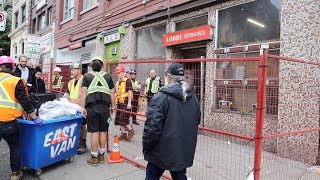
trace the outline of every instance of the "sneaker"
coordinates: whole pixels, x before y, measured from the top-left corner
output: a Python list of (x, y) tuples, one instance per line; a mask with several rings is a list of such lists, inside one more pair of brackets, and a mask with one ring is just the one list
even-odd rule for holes
[(137, 120), (133, 120), (132, 123), (136, 125), (140, 125), (139, 124)]
[(122, 131), (119, 137), (119, 140), (123, 140), (127, 138), (127, 133), (122, 133)]
[(93, 157), (91, 154), (90, 156), (87, 160), (87, 163), (92, 166), (95, 167), (96, 167), (100, 164), (99, 163), (98, 157)]
[(104, 152), (103, 154), (99, 154), (98, 156), (98, 160), (100, 164), (103, 164), (105, 161), (104, 156)]
[(86, 144), (86, 140), (82, 140), (79, 142), (79, 146), (77, 152), (78, 155), (84, 154), (88, 149)]
[(18, 180), (22, 179), (23, 175), (24, 174), (20, 171), (15, 171), (17, 172), (12, 172), (10, 179), (11, 180)]
[(134, 135), (135, 133), (133, 129), (132, 129), (128, 131), (128, 135), (126, 139), (126, 140), (130, 140)]

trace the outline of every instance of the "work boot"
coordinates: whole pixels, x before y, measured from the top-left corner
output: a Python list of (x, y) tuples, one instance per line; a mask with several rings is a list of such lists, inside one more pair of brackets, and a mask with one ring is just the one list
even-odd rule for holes
[(99, 154), (98, 156), (98, 160), (100, 164), (103, 164), (105, 161), (104, 156), (104, 152), (103, 154)]
[(126, 140), (130, 140), (134, 135), (135, 133), (133, 129), (132, 129), (128, 131), (128, 135), (126, 139)]
[(119, 140), (123, 140), (127, 138), (127, 133), (124, 133), (122, 131), (119, 137)]
[(20, 171), (15, 171), (17, 172), (12, 172), (10, 179), (11, 180), (19, 180), (23, 177), (23, 173)]
[(96, 167), (100, 164), (99, 163), (98, 157), (93, 157), (91, 154), (90, 156), (87, 160), (87, 163), (92, 166), (95, 167)]
[(77, 154), (80, 154), (78, 155), (85, 153), (88, 149), (86, 143), (86, 139), (82, 139), (84, 140), (80, 140), (78, 150), (77, 149)]
[(132, 120), (132, 123), (136, 125), (140, 125), (139, 124), (137, 120)]

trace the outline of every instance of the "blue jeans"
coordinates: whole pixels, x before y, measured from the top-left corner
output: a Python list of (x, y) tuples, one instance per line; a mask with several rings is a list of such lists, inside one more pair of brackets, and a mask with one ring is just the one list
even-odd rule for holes
[(16, 121), (8, 122), (0, 122), (0, 142), (2, 138), (3, 139), (6, 141), (9, 146), (10, 150), (10, 164), (12, 172), (16, 172), (20, 170), (20, 165), (21, 167), (20, 160), (20, 155), (19, 136), (19, 123), (15, 120)]
[[(146, 176), (145, 180), (159, 180), (162, 175), (163, 174), (165, 170), (160, 168), (153, 164), (149, 162), (147, 166), (146, 172)], [(186, 171), (186, 169), (185, 169), (181, 171), (170, 171), (171, 176), (173, 180), (187, 180)]]

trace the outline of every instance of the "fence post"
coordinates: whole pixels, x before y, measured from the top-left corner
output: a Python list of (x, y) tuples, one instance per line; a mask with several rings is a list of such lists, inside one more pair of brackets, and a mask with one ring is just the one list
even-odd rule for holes
[(52, 87), (53, 79), (53, 59), (51, 59), (50, 63), (49, 78), (49, 87), (51, 93), (53, 91)]
[(258, 75), (258, 82), (257, 101), (256, 120), (255, 139), (255, 143), (254, 164), (254, 180), (260, 180), (261, 170), (261, 166), (263, 142), (263, 132), (266, 103), (266, 95), (267, 73), (267, 65), (268, 51), (265, 49), (261, 49), (260, 52), (259, 60)]

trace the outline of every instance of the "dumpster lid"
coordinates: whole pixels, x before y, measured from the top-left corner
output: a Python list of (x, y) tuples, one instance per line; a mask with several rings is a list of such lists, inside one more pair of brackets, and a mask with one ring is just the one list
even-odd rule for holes
[[(60, 118), (49, 120), (45, 120), (41, 123), (43, 124), (47, 124), (59, 122), (72, 120), (77, 119), (83, 118), (83, 115), (77, 115), (75, 116), (62, 117)], [(34, 122), (29, 120), (22, 119), (18, 119), (19, 124), (20, 123), (27, 124), (34, 124)]]

